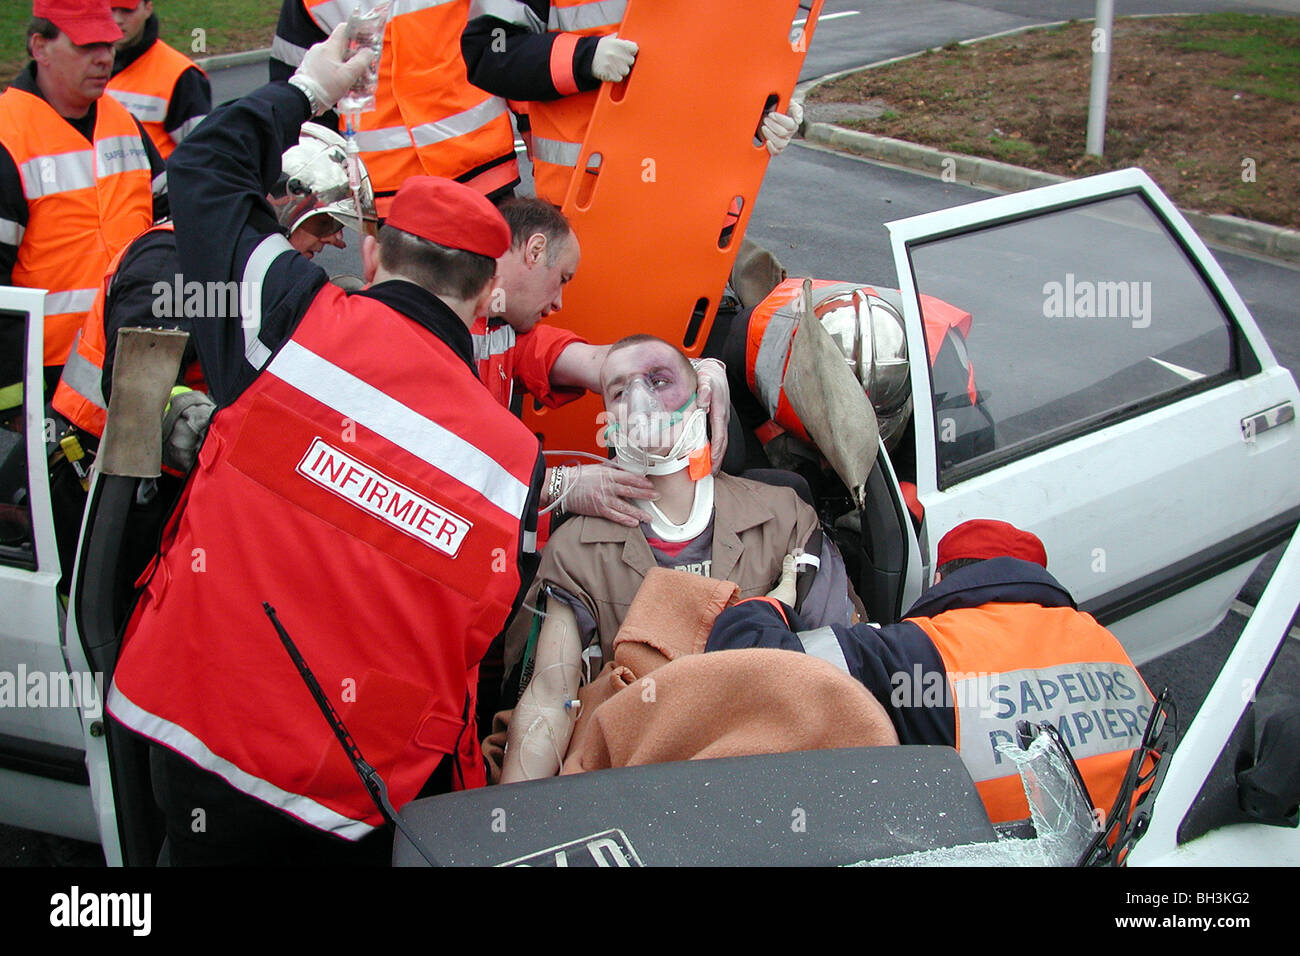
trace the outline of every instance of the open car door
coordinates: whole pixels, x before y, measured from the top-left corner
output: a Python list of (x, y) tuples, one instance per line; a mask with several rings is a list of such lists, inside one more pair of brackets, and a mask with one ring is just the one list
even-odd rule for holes
[(1042, 537), (1053, 573), (1096, 618), (1113, 629), (1139, 664), (1208, 631), (1222, 617), (1262, 554), (1288, 538), (1300, 515), (1300, 451), (1294, 418), (1300, 394), (1290, 372), (1279, 366), (1241, 298), (1182, 215), (1143, 171), (1127, 170), (947, 209), (889, 224), (911, 355), (927, 354), (917, 295), (930, 295), (972, 314), (963, 363), (975, 373), (940, 381), (928, 362), (912, 362), (918, 496), (926, 512), (919, 545), (928, 566), (941, 535), (972, 517), (1005, 519)]
[(103, 717), (99, 684), (79, 661), (65, 659), (61, 641), (65, 613), (57, 591), (61, 573), (48, 476), (49, 444), (57, 441), (54, 422), (47, 417), (44, 403), (43, 358), (44, 291), (0, 287), (0, 323), (3, 342), (23, 342), (20, 380), (0, 382), (0, 609), (0, 799), (0, 818), (8, 823), (89, 841), (98, 841), (91, 805), (83, 743), (83, 714), (88, 726)]

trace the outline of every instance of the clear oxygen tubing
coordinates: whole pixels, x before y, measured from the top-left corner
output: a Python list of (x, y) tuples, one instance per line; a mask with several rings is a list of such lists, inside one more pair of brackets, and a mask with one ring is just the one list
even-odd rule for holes
[[(612, 465), (616, 463), (589, 452), (574, 450), (543, 450), (543, 456), (548, 455), (567, 458), (572, 457), (589, 459), (595, 463)], [(539, 510), (539, 514), (547, 514), (555, 508), (567, 497), (572, 488), (572, 482), (552, 503)]]

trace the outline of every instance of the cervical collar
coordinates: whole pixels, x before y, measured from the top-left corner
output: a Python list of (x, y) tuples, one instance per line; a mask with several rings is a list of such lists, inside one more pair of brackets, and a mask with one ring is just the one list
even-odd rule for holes
[(652, 515), (651, 528), (653, 536), (663, 541), (674, 542), (688, 541), (698, 536), (707, 526), (712, 517), (714, 500), (714, 480), (712, 476), (705, 476), (695, 483), (695, 494), (691, 511), (685, 522), (679, 525), (670, 521), (653, 501), (638, 501), (638, 505)]

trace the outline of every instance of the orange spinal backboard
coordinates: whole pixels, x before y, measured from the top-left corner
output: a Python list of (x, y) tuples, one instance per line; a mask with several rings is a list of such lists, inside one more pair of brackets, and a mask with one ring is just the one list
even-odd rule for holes
[[(649, 332), (682, 347), (692, 357), (702, 351), (770, 157), (756, 135), (765, 107), (786, 111), (824, 0), (813, 0), (810, 11), (794, 0), (629, 0), (619, 35), (639, 44), (635, 66), (623, 83), (602, 85), (576, 169), (589, 170), (572, 178), (563, 207), (581, 243), (581, 263), (575, 277), (564, 290), (564, 307), (546, 320), (579, 333), (595, 345), (608, 344), (629, 334)], [(543, 435), (545, 448), (599, 452), (603, 405), (599, 395), (590, 395), (554, 411), (526, 401), (524, 422)], [(807, 23), (795, 27), (806, 11)]]

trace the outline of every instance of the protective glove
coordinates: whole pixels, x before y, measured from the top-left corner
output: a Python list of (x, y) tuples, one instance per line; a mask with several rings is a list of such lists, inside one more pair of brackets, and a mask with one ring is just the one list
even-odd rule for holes
[(594, 463), (564, 467), (560, 509), (569, 513), (602, 517), (628, 527), (635, 527), (642, 522), (651, 522), (652, 516), (632, 504), (632, 500), (656, 500), (659, 496), (645, 476), (634, 475), (613, 465)]
[(768, 593), (767, 597), (774, 598), (780, 601), (787, 606), (793, 608), (797, 599), (797, 574), (794, 554), (788, 554), (783, 558), (781, 576), (773, 590)]
[(598, 42), (592, 61), (592, 73), (595, 78), (603, 82), (618, 82), (624, 79), (630, 71), (638, 51), (636, 42), (620, 39), (616, 33), (601, 38)]
[(766, 114), (760, 127), (763, 140), (770, 154), (775, 157), (787, 147), (802, 122), (803, 114), (801, 104), (791, 101), (789, 115), (774, 111)]
[(215, 406), (214, 401), (202, 392), (188, 390), (178, 394), (174, 394), (164, 416), (162, 429), (163, 437), (162, 461), (164, 465), (180, 473), (187, 473), (195, 464), (198, 452), (205, 438)]
[(368, 48), (359, 51), (349, 59), (345, 59), (347, 43), (346, 33), (347, 25), (345, 21), (339, 24), (326, 40), (311, 47), (289, 82), (298, 88), (308, 97), (314, 116), (330, 110), (368, 69), (373, 59), (373, 51)]
[(691, 360), (697, 375), (697, 401), (700, 407), (707, 408), (711, 435), (710, 451), (712, 463), (712, 474), (716, 475), (719, 471), (727, 448), (730, 411), (729, 386), (725, 367), (721, 361), (711, 358)]

